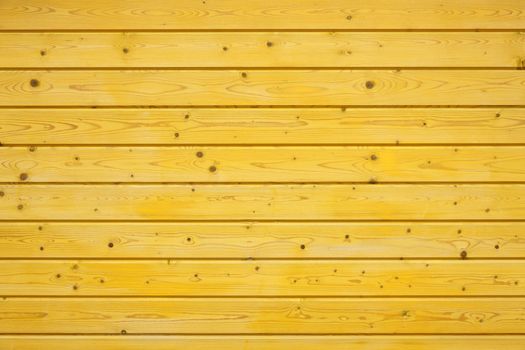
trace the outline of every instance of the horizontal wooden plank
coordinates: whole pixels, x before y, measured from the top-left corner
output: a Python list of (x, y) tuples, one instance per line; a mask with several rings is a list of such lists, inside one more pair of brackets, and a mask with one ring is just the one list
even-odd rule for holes
[(518, 333), (523, 334), (525, 329), (525, 298), (435, 298), (431, 299), (419, 298), (273, 298), (159, 298), (3, 298), (1, 303), (0, 333), (54, 333), (163, 334), (167, 333), (204, 334), (216, 334), (229, 333), (242, 334), (266, 333), (270, 334), (303, 333), (332, 334), (416, 333), (479, 334)]
[(158, 223), (68, 223), (55, 222), (33, 223), (7, 222), (0, 224), (0, 258), (65, 258), (69, 257), (92, 258), (335, 258), (458, 258), (464, 250), (469, 258), (525, 258), (525, 222), (500, 223), (471, 223), (467, 222), (447, 223), (406, 222), (400, 223), (350, 223), (346, 222), (330, 223)]
[(215, 109), (211, 108), (179, 109), (37, 109), (0, 109), (0, 140), (4, 145), (29, 144), (196, 144), (273, 144), (309, 144), (313, 143), (344, 144), (376, 143), (381, 144), (444, 143), (448, 144), (461, 143), (469, 144), (488, 143), (525, 143), (525, 108), (397, 108), (393, 109), (379, 108), (299, 108)]
[(442, 260), (406, 261), (335, 260), (269, 261), (234, 261), (210, 260), (202, 261), (180, 260), (131, 260), (115, 261), (93, 260), (82, 261), (70, 260), (0, 260), (0, 295), (23, 296), (240, 296), (446, 296), (492, 296), (496, 295), (521, 296), (525, 294), (525, 263), (521, 260), (488, 261), (468, 260), (446, 261)]
[(525, 212), (525, 185), (380, 185), (376, 184), (354, 185), (175, 185), (19, 185), (2, 184), (0, 188), (0, 210), (3, 220), (75, 219), (80, 220), (122, 219), (129, 220), (222, 220), (226, 219), (315, 220), (423, 220), (468, 219), (487, 220), (524, 218)]
[(240, 32), (139, 33), (48, 33), (0, 33), (0, 67), (16, 68), (31, 67), (151, 67), (163, 68), (174, 67), (515, 67), (522, 68), (525, 57), (525, 32), (427, 32), (423, 33), (411, 32)]
[(492, 350), (496, 348), (503, 347), (508, 350), (522, 350), (522, 345), (525, 341), (525, 336), (517, 335), (492, 335), (488, 336), (476, 335), (460, 336), (456, 335), (450, 336), (443, 335), (437, 336), (376, 335), (366, 336), (354, 335), (304, 336), (284, 335), (258, 336), (246, 335), (219, 335), (153, 336), (73, 336), (69, 335), (53, 336), (17, 336), (0, 336), (0, 348), (16, 350), (29, 350), (48, 349), (75, 350), (88, 347), (100, 350), (143, 350), (147, 349), (162, 350), (185, 350), (189, 348), (199, 350), (207, 350), (211, 348), (218, 350), (271, 350), (284, 348), (310, 350), (315, 350), (328, 347), (333, 350), (347, 350), (354, 347), (365, 350), (401, 349), (410, 350), (447, 350), (453, 348), (475, 348), (479, 350)]
[[(43, 182), (232, 182), (369, 182), (372, 178), (380, 182), (471, 182), (525, 181), (525, 147), (398, 147), (321, 147), (312, 147), (39, 147), (0, 147), (0, 159), (4, 160), (0, 165), (0, 181)], [(220, 169), (219, 173), (209, 171), (212, 166)]]
[(356, 70), (203, 70), (83, 71), (9, 71), (0, 71), (0, 106), (129, 106), (152, 105), (162, 106), (223, 105), (236, 105), (240, 106), (265, 105), (285, 106), (294, 105), (308, 106), (329, 105), (392, 105), (399, 106), (412, 105), (416, 106), (439, 105), (523, 105), (525, 100), (525, 70)]
[(0, 29), (42, 30), (69, 29), (260, 29), (326, 29), (482, 29), (523, 28), (525, 19), (525, 5), (519, 0), (501, 0), (497, 1), (475, 0), (462, 1), (446, 0), (427, 0), (417, 4), (409, 0), (398, 0), (394, 2), (383, 0), (361, 0), (349, 2), (344, 0), (304, 0), (299, 2), (292, 0), (282, 0), (278, 4), (262, 0), (252, 0), (247, 3), (240, 0), (203, 1), (183, 0), (111, 0), (94, 0), (89, 2), (65, 0), (31, 0), (21, 4), (16, 0), (3, 0), (0, 9)]

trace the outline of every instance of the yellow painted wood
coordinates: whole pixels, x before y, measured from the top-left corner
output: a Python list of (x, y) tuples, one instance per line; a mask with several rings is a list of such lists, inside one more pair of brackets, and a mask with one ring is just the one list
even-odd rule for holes
[(69, 257), (90, 258), (333, 258), (458, 258), (464, 250), (469, 258), (525, 258), (525, 222), (501, 223), (486, 222), (478, 223), (463, 222), (451, 223), (404, 222), (400, 223), (313, 223), (309, 222), (289, 223), (132, 223), (63, 223), (57, 222), (29, 223), (7, 222), (0, 225), (0, 258), (65, 258)]
[(343, 0), (284, 0), (277, 2), (262, 0), (252, 0), (248, 2), (240, 0), (203, 1), (183, 0), (95, 0), (88, 2), (80, 0), (34, 0), (26, 1), (22, 4), (16, 0), (3, 0), (0, 9), (0, 29), (37, 29), (41, 30), (68, 29), (264, 29), (277, 29), (281, 28), (294, 29), (493, 29), (524, 28), (525, 16), (525, 6), (521, 0), (500, 0), (496, 1), (478, 0), (455, 1), (451, 0), (428, 0), (418, 3), (408, 0), (359, 0), (350, 2)]
[(0, 1), (0, 256), (0, 349), (209, 349), (430, 349), (522, 349), (525, 338), (525, 159), (525, 37), (525, 5), (522, 0), (354, 0), (250, 0), (26, 0)]
[(368, 336), (354, 335), (347, 336), (343, 335), (318, 336), (314, 335), (282, 335), (278, 336), (250, 335), (221, 335), (147, 336), (72, 336), (68, 335), (54, 336), (18, 336), (0, 336), (0, 347), (12, 350), (37, 350), (43, 348), (69, 350), (76, 350), (88, 347), (103, 350), (142, 350), (146, 349), (163, 350), (183, 350), (188, 349), (207, 350), (211, 348), (221, 350), (271, 350), (285, 348), (311, 350), (316, 350), (320, 348), (328, 348), (336, 350), (347, 350), (353, 347), (366, 350), (391, 350), (395, 349), (416, 350), (447, 350), (453, 348), (467, 348), (474, 347), (479, 350), (491, 350), (501, 347), (510, 350), (521, 350), (525, 337), (520, 335), (484, 336), (480, 335), (456, 336), (435, 335), (419, 336), (393, 335), (372, 335)]
[[(3, 214), (2, 219), (33, 220), (51, 219), (83, 220), (119, 219), (134, 220), (222, 220), (227, 219), (302, 220), (418, 220), (471, 219), (482, 220), (515, 219), (525, 215), (525, 185), (413, 185), (383, 185), (379, 184), (347, 185), (172, 185), (165, 184), (145, 185), (15, 185), (5, 184), (0, 186), (0, 210)], [(220, 173), (220, 167), (214, 171)]]
[(117, 71), (100, 70), (92, 71), (0, 71), (0, 106), (107, 106), (168, 105), (172, 106), (211, 105), (237, 105), (241, 106), (262, 105), (349, 105), (394, 105), (398, 106), (413, 105), (522, 105), (525, 101), (525, 70), (355, 70), (195, 70)]
[(497, 295), (520, 296), (525, 293), (525, 262), (518, 260), (490, 261), (463, 260), (456, 261), (431, 260), (415, 261), (371, 261), (367, 260), (349, 261), (344, 260), (318, 261), (313, 260), (299, 261), (232, 261), (210, 260), (203, 261), (169, 260), (144, 261), (138, 260), (110, 261), (34, 260), (0, 261), (0, 295), (25, 296), (229, 296), (473, 296), (490, 296)]
[(0, 67), (18, 68), (27, 67), (222, 67), (463, 67), (522, 67), (525, 59), (525, 33), (521, 32), (322, 32), (198, 32), (152, 33), (148, 32), (96, 33), (58, 33), (40, 32), (36, 33), (0, 33)]
[(379, 143), (383, 144), (440, 143), (451, 144), (506, 143), (510, 144), (525, 143), (525, 108), (494, 108), (288, 108), (237, 108), (131, 109), (0, 109), (0, 140), (4, 145), (15, 144), (35, 145), (40, 144), (228, 144), (346, 144)]
[(525, 323), (523, 319), (525, 298), (503, 298), (323, 298), (100, 298), (7, 298), (0, 300), (3, 316), (0, 320), (0, 333), (73, 333), (148, 334), (174, 334), (178, 333), (193, 334), (220, 334), (225, 333), (246, 334), (273, 333), (360, 334), (411, 334), (415, 333), (434, 334), (444, 333), (451, 334), (523, 334)]
[[(39, 147), (0, 147), (0, 159), (7, 159), (0, 164), (0, 181), (39, 182), (244, 182), (369, 182), (372, 178), (380, 182), (470, 182), (525, 181), (525, 147), (398, 147), (318, 147)], [(212, 166), (220, 168), (219, 173), (209, 171)]]

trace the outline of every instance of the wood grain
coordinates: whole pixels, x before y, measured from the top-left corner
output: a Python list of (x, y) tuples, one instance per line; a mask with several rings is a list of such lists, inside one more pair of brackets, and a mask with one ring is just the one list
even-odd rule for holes
[(199, 105), (278, 106), (361, 105), (365, 106), (384, 105), (406, 106), (449, 105), (463, 106), (482, 105), (523, 105), (525, 101), (525, 70), (355, 70), (173, 70), (119, 71), (109, 70), (87, 71), (10, 71), (0, 71), (0, 106), (186, 106)]
[(430, 300), (418, 298), (390, 298), (386, 299), (370, 298), (151, 298), (5, 298), (0, 301), (0, 333), (57, 333), (152, 334), (221, 334), (225, 333), (246, 334), (302, 334), (306, 333), (323, 334), (403, 334), (421, 333), (426, 334), (523, 334), (525, 328), (524, 313), (525, 298), (434, 298)]
[(94, 0), (87, 3), (80, 0), (31, 0), (21, 4), (16, 0), (3, 0), (0, 9), (0, 30), (51, 30), (64, 29), (75, 30), (88, 29), (92, 30), (117, 29), (153, 29), (157, 30), (176, 29), (316, 29), (506, 29), (523, 28), (525, 20), (525, 6), (521, 0), (501, 0), (497, 1), (475, 0), (462, 1), (446, 0), (427, 0), (417, 4), (410, 0), (358, 0), (350, 2), (343, 0), (303, 0), (299, 2), (292, 0), (282, 0), (277, 3), (264, 0), (253, 0), (246, 2), (239, 0), (203, 1), (181, 0), (111, 0)]
[(13, 261), (0, 261), (0, 295), (25, 296), (222, 296), (499, 296), (522, 296), (525, 292), (525, 262), (520, 260), (498, 261), (470, 261), (466, 260), (452, 261), (433, 260), (415, 261), (348, 261), (342, 260), (320, 261), (311, 260), (297, 261), (224, 261), (217, 260), (199, 261), (170, 260), (144, 261), (131, 260), (118, 261), (17, 260)]
[(525, 22), (525, 3), (521, 0), (299, 0), (91, 0), (1, 0), (0, 9), (0, 349), (21, 350), (97, 348), (102, 350), (193, 349), (360, 349), (377, 350), (522, 349), (525, 340), (525, 107)]
[(369, 143), (386, 144), (459, 144), (499, 143), (523, 144), (525, 139), (525, 108), (492, 108), (345, 108), (341, 109), (331, 108), (231, 108), (117, 109), (0, 109), (0, 141), (5, 145), (72, 144), (251, 144), (365, 144)]
[(103, 33), (60, 33), (40, 32), (36, 33), (0, 33), (0, 67), (8, 68), (61, 67), (154, 67), (159, 68), (182, 67), (393, 67), (496, 67), (521, 68), (525, 57), (525, 32), (424, 32), (264, 32), (191, 32), (153, 33), (143, 32)]
[(0, 211), (4, 213), (2, 220), (182, 220), (233, 220), (237, 219), (262, 220), (458, 220), (464, 219), (485, 220), (517, 219), (525, 216), (525, 185), (386, 185), (376, 184), (354, 185), (164, 185), (26, 185), (11, 185), (5, 184), (0, 186)]
[[(318, 147), (39, 147), (0, 147), (0, 159), (7, 159), (0, 163), (0, 181), (41, 182), (242, 182), (368, 182), (372, 178), (380, 182), (516, 182), (525, 181), (525, 147), (349, 147)], [(219, 173), (209, 171), (214, 166), (221, 169)]]
[(420, 336), (392, 335), (372, 335), (368, 336), (356, 335), (347, 336), (343, 335), (318, 336), (314, 335), (299, 336), (289, 335), (259, 335), (255, 336), (247, 335), (219, 335), (139, 336), (71, 336), (67, 335), (55, 336), (50, 335), (42, 336), (13, 336), (0, 336), (0, 347), (15, 350), (35, 350), (45, 348), (59, 348), (63, 350), (75, 350), (86, 347), (90, 347), (102, 350), (113, 350), (117, 348), (123, 350), (184, 350), (189, 348), (199, 350), (207, 350), (211, 348), (219, 350), (271, 350), (280, 349), (284, 347), (292, 349), (315, 350), (325, 347), (335, 350), (347, 350), (354, 347), (365, 350), (406, 349), (407, 350), (442, 350), (454, 348), (465, 348), (474, 347), (479, 350), (491, 350), (500, 347), (510, 350), (521, 350), (525, 337), (520, 335), (507, 335), (503, 336), (493, 335), (487, 336), (479, 335), (457, 336), (434, 335)]
[(36, 223), (6, 222), (0, 225), (0, 258), (223, 258), (421, 258), (459, 258), (464, 250), (469, 258), (525, 258), (525, 222), (501, 223), (471, 223), (467, 222), (445, 223), (410, 222), (396, 223), (350, 223), (346, 222), (330, 223), (261, 223), (255, 222), (235, 223), (72, 223), (48, 222)]

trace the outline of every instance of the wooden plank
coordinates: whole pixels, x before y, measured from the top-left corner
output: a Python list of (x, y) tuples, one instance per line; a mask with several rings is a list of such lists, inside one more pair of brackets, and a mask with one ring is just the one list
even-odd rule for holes
[(162, 350), (184, 350), (189, 348), (197, 350), (207, 350), (211, 348), (218, 350), (271, 350), (287, 348), (292, 349), (315, 350), (328, 347), (333, 350), (347, 350), (354, 347), (365, 350), (403, 349), (408, 350), (444, 350), (454, 348), (475, 348), (479, 350), (491, 350), (502, 347), (508, 350), (522, 350), (522, 346), (525, 341), (525, 337), (520, 335), (488, 336), (477, 335), (459, 336), (435, 336), (429, 335), (425, 336), (385, 335), (362, 336), (356, 335), (352, 336), (338, 335), (322, 336), (310, 335), (302, 336), (286, 335), (258, 336), (244, 335), (223, 335), (215, 336), (211, 335), (157, 336), (72, 336), (68, 335), (54, 336), (50, 335), (40, 336), (18, 336), (0, 336), (0, 348), (19, 350), (58, 349), (65, 350), (75, 350), (89, 347), (101, 350), (143, 350), (147, 349)]
[[(480, 220), (519, 219), (525, 215), (525, 185), (379, 185), (375, 184), (355, 185), (149, 185), (13, 185), (5, 184), (0, 186), (0, 210), (3, 220), (70, 220), (225, 220), (243, 219), (252, 220), (334, 220), (452, 220), (473, 219)], [(221, 173), (219, 167), (215, 172)]]
[(224, 333), (247, 334), (288, 334), (292, 333), (337, 334), (411, 334), (415, 333), (434, 334), (444, 333), (451, 334), (523, 334), (525, 329), (524, 312), (525, 298), (432, 298), (275, 298), (52, 298), (5, 298), (1, 302), (0, 333), (57, 333), (72, 334), (76, 333), (141, 334), (220, 334)]
[[(368, 182), (372, 178), (380, 182), (495, 182), (507, 181), (514, 182), (525, 181), (525, 147), (460, 147), (456, 146), (440, 147), (280, 147), (133, 147), (0, 147), (0, 159), (6, 159), (0, 165), (0, 181), (39, 182), (199, 182)], [(218, 174), (209, 170), (213, 166), (221, 169)]]
[(525, 108), (397, 108), (393, 109), (379, 108), (301, 108), (215, 109), (211, 108), (171, 109), (42, 109), (0, 109), (0, 140), (4, 145), (71, 144), (224, 144), (310, 144), (315, 143), (338, 144), (361, 144), (365, 143), (392, 144), (434, 143), (453, 144), (462, 143), (467, 144), (494, 143), (523, 144), (525, 139)]
[(467, 222), (449, 223), (404, 222), (400, 223), (303, 223), (154, 223), (66, 223), (54, 222), (32, 223), (6, 222), (0, 224), (0, 258), (7, 258), (222, 258), (446, 258), (458, 258), (464, 250), (469, 258), (525, 258), (525, 222), (502, 223), (471, 223)]
[(419, 67), (523, 67), (522, 59), (525, 55), (525, 32), (427, 32), (423, 33), (409, 32), (258, 32), (222, 32), (150, 33), (146, 32), (118, 33), (44, 33), (0, 33), (0, 67), (10, 68), (83, 67), (155, 67), (159, 68), (180, 67)]
[(34, 0), (26, 1), (22, 4), (16, 0), (3, 0), (0, 9), (0, 30), (25, 30), (88, 29), (92, 30), (115, 29), (272, 29), (458, 29), (492, 29), (525, 28), (525, 6), (521, 0), (501, 0), (497, 1), (477, 0), (459, 1), (449, 0), (428, 0), (417, 4), (410, 0), (398, 0), (394, 2), (383, 0), (358, 0), (350, 2), (343, 0), (304, 0), (299, 2), (292, 0), (282, 0), (278, 4), (262, 0), (253, 0), (246, 2), (239, 0), (204, 1), (182, 0), (111, 0), (94, 0), (89, 2), (65, 0)]
[(487, 261), (452, 261), (436, 260), (408, 261), (332, 260), (328, 261), (310, 260), (293, 261), (285, 260), (239, 261), (209, 260), (203, 261), (181, 260), (133, 260), (115, 261), (93, 260), (82, 261), (68, 260), (0, 260), (0, 295), (23, 296), (246, 296), (496, 296), (523, 296), (525, 291), (525, 263), (521, 260)]
[(473, 105), (523, 105), (525, 101), (525, 70), (356, 70), (202, 70), (90, 71), (10, 71), (0, 71), (0, 106), (129, 106), (154, 105), (158, 106), (227, 105), (249, 106), (256, 105), (288, 106), (293, 105), (309, 106), (330, 105), (390, 105), (401, 106), (454, 105), (458, 106)]

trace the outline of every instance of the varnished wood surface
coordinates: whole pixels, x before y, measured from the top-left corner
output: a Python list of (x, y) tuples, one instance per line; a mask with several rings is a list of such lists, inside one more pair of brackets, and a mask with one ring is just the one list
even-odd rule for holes
[(524, 298), (434, 298), (430, 299), (418, 298), (231, 298), (42, 298), (6, 298), (0, 301), (2, 312), (0, 320), (1, 333), (18, 334), (42, 333), (127, 334), (222, 334), (226, 333), (243, 334), (306, 334), (411, 334), (415, 333), (432, 334), (523, 334)]
[(0, 141), (5, 145), (72, 144), (124, 144), (128, 145), (139, 144), (355, 144), (454, 144), (525, 144), (525, 108), (490, 108), (243, 108), (185, 108), (109, 109), (62, 109), (44, 108), (18, 109), (0, 108)]
[(249, 222), (217, 223), (180, 222), (174, 223), (105, 223), (81, 222), (69, 223), (59, 222), (6, 222), (0, 226), (0, 250), (1, 258), (172, 258), (238, 258), (321, 258), (325, 259), (350, 258), (356, 259), (379, 258), (440, 258), (459, 259), (464, 253), (466, 258), (525, 258), (525, 225), (521, 222), (500, 223), (496, 222), (456, 222), (452, 223), (434, 222), (396, 222), (388, 223), (362, 222), (313, 223), (309, 222), (287, 223)]
[[(0, 181), (41, 182), (235, 182), (368, 182), (372, 180), (380, 182), (495, 182), (501, 181), (516, 182), (525, 181), (525, 147), (460, 147), (456, 146), (442, 147), (319, 147), (142, 147), (25, 147), (0, 147), (0, 158), (6, 160), (0, 164)], [(221, 170), (212, 171), (213, 167)]]
[(525, 33), (519, 32), (486, 32), (482, 33), (460, 32), (288, 32), (238, 32), (108, 33), (0, 33), (0, 66), (5, 68), (66, 67), (155, 67), (159, 68), (186, 67), (401, 67), (496, 67), (519, 68), (524, 65), (520, 57), (525, 57)]
[(389, 105), (401, 106), (450, 105), (466, 106), (479, 105), (523, 105), (525, 100), (525, 70), (277, 70), (152, 70), (130, 71), (126, 70), (60, 71), (0, 71), (0, 106), (133, 106), (154, 105), (187, 106), (198, 105), (277, 106), (362, 105), (366, 106)]
[(265, 0), (252, 0), (247, 3), (241, 0), (202, 1), (184, 0), (111, 0), (94, 0), (87, 3), (81, 0), (31, 0), (21, 5), (17, 0), (4, 0), (1, 7), (0, 30), (77, 30), (81, 29), (104, 30), (133, 30), (138, 29), (167, 30), (258, 29), (408, 29), (524, 29), (525, 5), (519, 0), (466, 0), (461, 2), (452, 0), (427, 0), (418, 4), (408, 0), (389, 1), (385, 0), (361, 0), (349, 2), (344, 0), (305, 0), (298, 2), (294, 0), (282, 0), (277, 3)]
[(299, 0), (91, 0), (2, 0), (0, 8), (0, 350), (161, 349), (361, 349), (376, 350), (523, 349), (525, 330), (525, 6), (522, 0)]
[(512, 260), (491, 262), (462, 260), (460, 254), (457, 261), (426, 260), (422, 261), (346, 261), (342, 260), (320, 261), (180, 261), (174, 260), (140, 261), (127, 260), (121, 261), (10, 261), (0, 262), (0, 294), (16, 296), (190, 296), (388, 296), (522, 296), (525, 291), (525, 262)]
[(503, 347), (509, 350), (521, 350), (524, 337), (519, 335), (472, 335), (466, 336), (448, 335), (426, 336), (386, 335), (363, 336), (357, 335), (333, 335), (327, 336), (307, 335), (303, 336), (273, 335), (266, 336), (262, 335), (238, 335), (230, 336), (226, 335), (146, 336), (130, 336), (126, 334), (110, 336), (71, 336), (67, 335), (55, 336), (0, 336), (0, 345), (9, 349), (22, 350), (32, 350), (44, 348), (59, 348), (65, 350), (77, 350), (84, 347), (92, 347), (102, 350), (112, 350), (116, 348), (124, 350), (175, 350), (191, 348), (201, 350), (214, 349), (225, 350), (238, 349), (269, 350), (280, 349), (284, 346), (292, 348), (300, 348), (306, 350), (314, 350), (325, 347), (336, 350), (346, 350), (352, 347), (368, 350), (404, 349), (409, 350), (441, 350), (474, 346), (479, 350), (492, 350), (498, 347)]
[(524, 215), (525, 185), (494, 184), (474, 185), (387, 185), (379, 184), (347, 185), (258, 185), (170, 185), (166, 184), (128, 185), (21, 185), (0, 185), (0, 210), (4, 213), (3, 220), (136, 220), (236, 220), (405, 220), (513, 220)]

